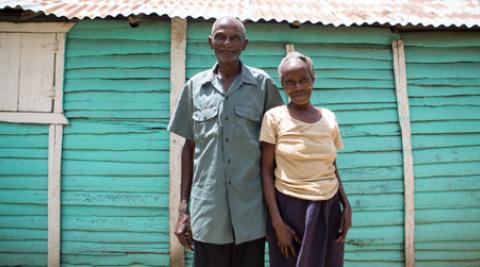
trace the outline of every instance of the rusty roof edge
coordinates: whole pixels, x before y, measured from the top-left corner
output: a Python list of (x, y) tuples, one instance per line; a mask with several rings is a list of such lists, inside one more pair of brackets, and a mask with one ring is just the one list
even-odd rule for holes
[[(366, 26), (380, 25), (400, 27), (416, 27), (435, 28), (450, 27), (474, 29), (480, 27), (480, 14), (477, 22), (451, 20), (451, 23), (439, 22), (428, 22), (407, 20), (401, 21), (398, 18), (394, 19), (386, 19), (388, 18), (369, 20), (351, 20), (347, 22), (335, 22), (319, 19), (295, 19), (268, 17), (251, 18), (253, 17), (248, 15), (239, 17), (243, 20), (246, 20), (254, 22), (264, 21), (269, 22), (276, 22), (280, 23), (284, 22), (288, 23), (313, 24), (319, 24), (337, 27)], [(180, 12), (170, 11), (160, 13), (156, 11), (147, 12), (133, 12), (123, 11), (112, 14), (101, 15), (95, 16), (78, 14), (73, 16), (67, 16), (66, 14), (60, 15), (55, 12), (50, 12), (40, 9), (38, 4), (29, 6), (17, 4), (15, 5), (2, 5), (2, 2), (9, 2), (4, 0), (0, 0), (0, 9), (8, 8), (17, 10), (30, 11), (60, 18), (65, 18), (71, 20), (96, 19), (114, 18), (120, 16), (129, 17), (127, 16), (134, 15), (159, 16), (159, 17), (166, 16), (172, 18), (176, 17), (184, 19), (203, 19), (207, 20), (219, 18), (217, 16), (185, 14)]]

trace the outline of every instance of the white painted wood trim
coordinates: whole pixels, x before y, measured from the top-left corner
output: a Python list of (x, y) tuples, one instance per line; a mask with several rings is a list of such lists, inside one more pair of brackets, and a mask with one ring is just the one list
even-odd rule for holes
[(285, 47), (286, 54), (289, 54), (287, 53), (291, 52), (295, 51), (295, 45), (293, 44), (286, 44)]
[(43, 33), (59, 33), (63, 32), (64, 33), (69, 31), (75, 24), (67, 22), (54, 22), (24, 23), (0, 22), (0, 32), (20, 32)]
[(68, 121), (66, 117), (62, 114), (58, 113), (43, 113), (21, 112), (0, 112), (0, 122), (20, 123), (43, 124), (58, 124), (67, 125)]
[(48, 171), (48, 267), (60, 267), (60, 241), (61, 227), (60, 223), (61, 187), (61, 158), (62, 152), (63, 130), (63, 125), (58, 125), (52, 124), (49, 128)]
[(407, 88), (406, 66), (404, 46), (402, 40), (396, 40), (392, 42), (394, 70), (399, 120), (401, 129), (403, 154), (404, 176), (404, 200), (405, 228), (405, 266), (410, 267), (415, 267), (415, 245), (414, 241), (415, 227), (414, 185), (413, 157), (412, 152), (411, 131), (409, 109), (409, 102)]
[[(170, 133), (170, 165), (169, 212), (170, 234), (170, 266), (181, 267), (185, 265), (184, 258), (184, 250), (174, 234), (175, 226), (178, 215), (178, 210), (180, 202), (181, 163), (181, 152), (184, 141), (180, 136)], [(171, 72), (170, 79), (171, 83), (170, 100), (170, 114), (174, 111), (178, 96), (185, 82), (186, 74), (185, 75), (186, 65), (186, 46), (187, 24), (187, 19), (173, 18), (171, 22)]]
[[(48, 189), (48, 267), (60, 267), (61, 247), (61, 172), (62, 152), (63, 130), (63, 125), (50, 124), (49, 147), (49, 166)], [(56, 33), (57, 48), (55, 54), (55, 73), (54, 86), (55, 90), (54, 103), (54, 113), (63, 113), (63, 86), (64, 64), (65, 33)]]
[(64, 69), (64, 61), (65, 47), (66, 33), (57, 33), (56, 37), (57, 39), (57, 50), (55, 54), (55, 86), (54, 113), (63, 113), (63, 91)]

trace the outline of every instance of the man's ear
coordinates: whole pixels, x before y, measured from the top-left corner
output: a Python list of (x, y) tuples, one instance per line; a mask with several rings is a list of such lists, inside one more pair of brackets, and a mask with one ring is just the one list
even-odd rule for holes
[(249, 42), (249, 39), (245, 37), (245, 41), (243, 49), (244, 51), (247, 47)]
[(214, 36), (210, 35), (208, 37), (208, 42), (211, 48), (213, 49), (213, 37)]

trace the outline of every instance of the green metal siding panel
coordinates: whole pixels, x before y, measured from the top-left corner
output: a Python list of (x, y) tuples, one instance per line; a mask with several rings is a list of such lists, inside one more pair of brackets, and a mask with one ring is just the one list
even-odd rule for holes
[(124, 266), (138, 265), (145, 266), (169, 266), (169, 255), (168, 191), (169, 185), (169, 134), (165, 131), (169, 116), (170, 66), (170, 23), (166, 21), (144, 22), (137, 28), (131, 28), (126, 21), (94, 21), (80, 21), (67, 37), (65, 69), (64, 104), (65, 113), (70, 122), (64, 131), (62, 163), (62, 266), (95, 265)]
[(480, 262), (480, 118), (480, 83), (479, 79), (480, 59), (480, 34), (473, 32), (454, 32), (426, 33), (402, 34), (406, 49), (408, 88), (412, 126), (412, 139), (415, 175), (416, 230), (415, 235), (416, 257), (417, 266), (478, 266)]
[[(346, 266), (402, 266), (404, 261), (403, 257), (403, 174), (400, 132), (399, 128), (392, 65), (391, 40), (399, 37), (386, 29), (353, 27), (349, 28), (339, 28), (303, 25), (298, 29), (291, 29), (285, 24), (256, 24), (246, 24), (250, 42), (247, 49), (242, 55), (242, 60), (247, 64), (264, 69), (278, 82), (277, 66), (285, 53), (285, 44), (292, 42), (297, 50), (311, 56), (314, 61), (317, 78), (312, 102), (316, 105), (325, 106), (335, 111), (338, 117), (345, 145), (345, 149), (338, 155), (338, 164), (343, 181), (353, 207), (353, 221), (354, 227), (349, 233), (345, 256)], [(189, 22), (187, 38), (187, 77), (212, 66), (216, 60), (207, 42), (207, 37), (210, 33), (211, 23)], [(191, 254), (186, 254), (187, 265), (191, 265)]]
[(47, 266), (47, 194), (48, 172), (48, 126), (42, 125), (35, 125), (0, 123), (0, 247), (0, 266)]

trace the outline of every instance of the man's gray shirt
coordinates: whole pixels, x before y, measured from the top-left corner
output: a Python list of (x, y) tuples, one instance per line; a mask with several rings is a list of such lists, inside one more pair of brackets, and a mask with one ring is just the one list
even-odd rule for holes
[(263, 71), (242, 64), (241, 71), (225, 94), (222, 84), (215, 76), (216, 67), (197, 74), (186, 83), (178, 100), (176, 109), (169, 123), (168, 130), (195, 142), (193, 177), (190, 199), (190, 210), (193, 236), (194, 240), (214, 244), (241, 243), (264, 237), (266, 214), (263, 198), (260, 165), (260, 156), (259, 133), (263, 114), (272, 107), (284, 104), (272, 79)]

